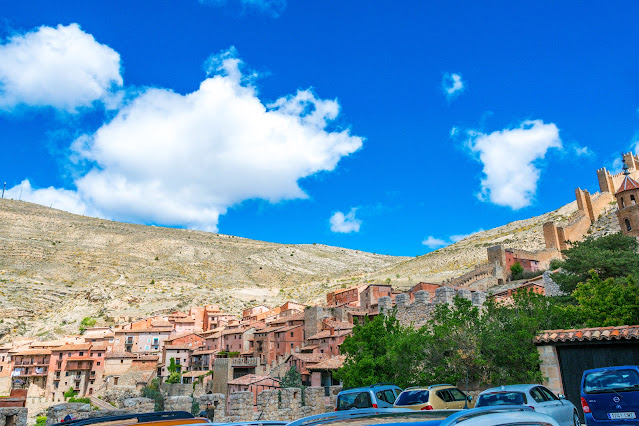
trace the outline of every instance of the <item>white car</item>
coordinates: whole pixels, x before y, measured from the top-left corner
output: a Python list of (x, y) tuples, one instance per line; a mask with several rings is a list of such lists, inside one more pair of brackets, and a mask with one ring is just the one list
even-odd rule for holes
[(481, 407), (505, 405), (524, 405), (529, 407), (540, 413), (546, 414), (553, 418), (558, 424), (569, 426), (579, 426), (581, 423), (576, 407), (562, 395), (557, 396), (545, 387), (540, 385), (531, 384), (527, 385), (511, 385), (488, 389), (482, 392), (477, 398), (475, 407)]

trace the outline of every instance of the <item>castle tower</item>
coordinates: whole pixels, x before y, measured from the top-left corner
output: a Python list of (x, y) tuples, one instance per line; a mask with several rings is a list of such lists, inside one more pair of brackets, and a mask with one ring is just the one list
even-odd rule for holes
[(630, 177), (629, 167), (625, 164), (624, 169), (624, 178), (621, 185), (615, 194), (618, 206), (617, 216), (623, 234), (639, 237), (639, 183)]

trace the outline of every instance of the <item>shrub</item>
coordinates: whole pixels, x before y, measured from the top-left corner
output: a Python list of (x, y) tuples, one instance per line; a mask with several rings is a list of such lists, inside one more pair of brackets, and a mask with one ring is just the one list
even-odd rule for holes
[(36, 419), (35, 426), (44, 426), (46, 425), (47, 417), (48, 416), (38, 416)]

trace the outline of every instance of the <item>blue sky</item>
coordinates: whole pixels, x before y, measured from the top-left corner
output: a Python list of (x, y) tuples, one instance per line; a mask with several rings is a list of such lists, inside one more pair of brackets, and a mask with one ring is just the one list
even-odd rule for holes
[(321, 243), (386, 254), (415, 256), (474, 232), (549, 211), (573, 200), (575, 186), (597, 191), (596, 168), (614, 168), (621, 152), (636, 150), (639, 100), (638, 5), (630, 1), (608, 5), (577, 2), (393, 2), (226, 0), (59, 2), (0, 0), (0, 180), (8, 182), (6, 195), (79, 213), (123, 221), (200, 229), (282, 243)]

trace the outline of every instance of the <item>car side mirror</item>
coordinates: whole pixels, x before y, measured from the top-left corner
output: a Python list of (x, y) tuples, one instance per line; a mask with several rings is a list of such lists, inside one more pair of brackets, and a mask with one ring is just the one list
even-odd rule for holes
[(559, 399), (566, 399), (565, 395), (563, 394), (559, 394), (557, 395)]
[(473, 397), (471, 395), (467, 395), (467, 399), (469, 402), (472, 401)]

